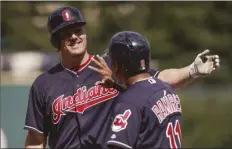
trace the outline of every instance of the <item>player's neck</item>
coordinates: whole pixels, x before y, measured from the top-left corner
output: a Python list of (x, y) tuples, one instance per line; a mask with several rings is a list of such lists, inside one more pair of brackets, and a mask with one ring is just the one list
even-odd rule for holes
[(151, 77), (149, 73), (141, 73), (143, 74), (139, 74), (128, 78), (127, 81), (126, 86), (129, 87), (136, 83), (137, 82), (145, 80)]
[(89, 56), (88, 52), (86, 52), (82, 55), (81, 55), (74, 57), (67, 57), (69, 58), (65, 57), (62, 57), (62, 65), (66, 68), (70, 69), (70, 70), (78, 68), (88, 60), (90, 55)]

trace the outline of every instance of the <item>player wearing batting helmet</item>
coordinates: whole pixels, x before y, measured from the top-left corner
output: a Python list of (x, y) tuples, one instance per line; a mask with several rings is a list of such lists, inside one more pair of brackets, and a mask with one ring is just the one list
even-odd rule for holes
[[(25, 123), (25, 127), (28, 131), (25, 143), (25, 148), (45, 147), (48, 141), (49, 148), (104, 148), (104, 143), (111, 117), (109, 114), (114, 104), (115, 98), (119, 93), (120, 88), (114, 87), (116, 88), (105, 88), (100, 85), (95, 85), (96, 82), (102, 79), (100, 75), (88, 67), (86, 66), (98, 67), (99, 63), (95, 64), (96, 60), (104, 60), (106, 65), (110, 65), (110, 60), (108, 55), (101, 57), (91, 55), (87, 50), (87, 36), (84, 28), (86, 23), (79, 9), (71, 6), (65, 6), (54, 11), (48, 18), (48, 27), (50, 35), (50, 40), (52, 44), (61, 54), (61, 62), (49, 70), (38, 76), (31, 86), (28, 103)], [(185, 83), (185, 79), (192, 78), (189, 74), (190, 66), (182, 69), (172, 69), (160, 72), (153, 70), (148, 71), (153, 75), (155, 75), (174, 86), (177, 84)], [(179, 73), (183, 74), (179, 77), (167, 76), (172, 73)], [(194, 74), (201, 74), (201, 71), (195, 71)], [(104, 75), (108, 75), (106, 72)], [(94, 62), (90, 60), (95, 60)]]
[(107, 140), (107, 144), (109, 148), (141, 149), (142, 148), (150, 149), (155, 148), (181, 148), (181, 109), (180, 100), (177, 94), (173, 90), (171, 86), (152, 76), (148, 73), (150, 61), (150, 47), (146, 38), (138, 33), (129, 31), (125, 31), (118, 33), (112, 37), (109, 48), (109, 54), (112, 61), (112, 71), (115, 76), (121, 83), (126, 85), (129, 88), (118, 97), (112, 113), (113, 120), (109, 132), (109, 137)]

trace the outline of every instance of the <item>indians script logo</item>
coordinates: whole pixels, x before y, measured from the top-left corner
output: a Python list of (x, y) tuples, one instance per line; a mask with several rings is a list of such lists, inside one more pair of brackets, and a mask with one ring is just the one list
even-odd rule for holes
[(61, 12), (63, 13), (62, 14), (63, 20), (68, 21), (72, 20), (72, 16), (71, 15), (70, 10), (65, 10)]
[(128, 123), (127, 121), (131, 114), (131, 110), (129, 109), (128, 109), (122, 114), (120, 114), (116, 116), (113, 122), (112, 127), (112, 131), (117, 132), (118, 132), (125, 129), (126, 128)]
[(89, 87), (88, 91), (86, 86), (80, 87), (82, 88), (77, 89), (77, 91), (73, 96), (69, 96), (64, 98), (64, 94), (55, 99), (52, 105), (52, 121), (55, 125), (56, 124), (60, 121), (62, 115), (65, 115), (65, 112), (74, 112), (81, 113), (81, 114), (87, 109), (102, 102), (109, 100), (117, 96), (119, 93), (116, 89), (112, 88), (105, 88), (99, 85), (98, 86), (94, 86), (90, 88)]

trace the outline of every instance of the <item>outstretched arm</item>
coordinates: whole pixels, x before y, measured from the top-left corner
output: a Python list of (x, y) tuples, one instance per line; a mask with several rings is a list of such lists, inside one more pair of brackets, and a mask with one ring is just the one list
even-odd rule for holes
[(172, 68), (170, 69), (166, 69), (160, 72), (158, 76), (159, 79), (170, 84), (172, 87), (177, 88), (183, 87), (185, 85), (195, 79), (189, 74), (189, 70), (190, 66), (187, 66), (182, 68), (176, 69)]
[(205, 50), (205, 51), (197, 55), (197, 56), (192, 64), (183, 68), (177, 69), (166, 69), (160, 72), (158, 78), (165, 82), (169, 83), (171, 85), (175, 88), (179, 88), (182, 87), (188, 83), (192, 81), (196, 78), (206, 76), (211, 74), (211, 73), (219, 68), (220, 64), (219, 56), (217, 55), (208, 55), (210, 51), (209, 50)]
[[(169, 83), (172, 87), (177, 88), (183, 87), (186, 84), (190, 82), (196, 78), (206, 76), (211, 74), (211, 73), (219, 68), (220, 64), (219, 56), (217, 55), (208, 55), (210, 51), (209, 50), (205, 50), (205, 51), (197, 55), (197, 56), (192, 64), (188, 66), (182, 68), (176, 69), (173, 68), (164, 70), (159, 73), (158, 78), (165, 82)], [(103, 85), (106, 87), (111, 87), (116, 84), (116, 87), (121, 87), (115, 83), (114, 82), (112, 78), (112, 72), (105, 62), (103, 58), (97, 55), (96, 59), (92, 57), (92, 61), (97, 64), (98, 68), (92, 67), (94, 66), (89, 66), (89, 68), (97, 72), (102, 76), (102, 80), (97, 82), (96, 85)], [(120, 89), (124, 90), (123, 88)]]

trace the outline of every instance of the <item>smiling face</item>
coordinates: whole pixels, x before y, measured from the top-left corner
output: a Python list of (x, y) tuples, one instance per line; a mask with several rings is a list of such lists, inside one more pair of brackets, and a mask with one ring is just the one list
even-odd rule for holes
[(82, 55), (86, 52), (87, 48), (87, 36), (85, 32), (84, 27), (83, 25), (79, 25), (73, 24), (74, 25), (69, 25), (61, 30), (60, 33), (61, 45), (61, 49), (60, 49), (63, 54), (73, 56), (77, 56)]

